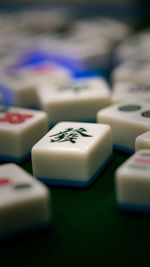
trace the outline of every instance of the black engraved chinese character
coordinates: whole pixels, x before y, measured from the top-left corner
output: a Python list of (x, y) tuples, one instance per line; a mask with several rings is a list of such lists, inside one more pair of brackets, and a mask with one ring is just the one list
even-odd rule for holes
[(72, 91), (76, 93), (78, 93), (80, 91), (85, 90), (89, 88), (87, 84), (81, 84), (75, 85), (71, 84), (67, 84), (65, 85), (59, 86), (57, 90), (62, 92), (67, 91)]
[(134, 85), (136, 86), (131, 86), (133, 87), (129, 88), (129, 92), (133, 92), (131, 93), (138, 92), (142, 92), (143, 93), (150, 92), (150, 86), (146, 85)]
[(51, 139), (52, 144), (54, 142), (63, 142), (70, 141), (72, 143), (76, 143), (76, 141), (80, 134), (83, 137), (91, 137), (93, 136), (86, 134), (88, 133), (85, 133), (87, 130), (83, 128), (76, 129), (70, 128), (65, 129), (67, 130), (61, 131), (59, 133), (49, 136), (51, 137), (55, 137)]

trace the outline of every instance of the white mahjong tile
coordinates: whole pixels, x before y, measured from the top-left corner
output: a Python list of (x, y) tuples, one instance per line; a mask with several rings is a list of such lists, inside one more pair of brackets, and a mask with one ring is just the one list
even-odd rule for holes
[(51, 219), (49, 206), (50, 202), (50, 191), (46, 187), (31, 176), (31, 175), (15, 164), (9, 163), (11, 164), (4, 164), (0, 166), (0, 239), (9, 236), (10, 234), (17, 233), (21, 231), (31, 230), (35, 230), (36, 228), (45, 226), (49, 224)]
[(150, 63), (145, 61), (143, 62), (140, 60), (130, 60), (132, 61), (128, 61), (122, 64), (113, 70), (112, 74), (112, 78), (114, 82), (121, 81), (132, 82), (146, 84), (146, 85), (150, 83), (150, 74), (149, 76), (150, 68)]
[(91, 78), (89, 79), (80, 79), (80, 81), (73, 81), (68, 83), (43, 85), (39, 86), (38, 93), (40, 103), (42, 108), (48, 115), (49, 120), (52, 124), (62, 120), (73, 120), (96, 121), (96, 113), (98, 110), (107, 106), (110, 104), (110, 94), (109, 89), (107, 84), (104, 79), (98, 78)]
[(97, 114), (97, 121), (100, 123), (105, 123), (110, 125), (112, 129), (113, 143), (114, 147), (121, 150), (125, 150), (128, 152), (133, 152), (135, 147), (135, 138), (141, 134), (150, 130), (150, 107), (148, 102), (136, 101), (125, 101), (127, 102), (122, 102), (118, 104), (112, 105), (111, 106), (99, 111)]
[(71, 72), (67, 69), (59, 65), (48, 61), (44, 61), (44, 62), (30, 66), (24, 67), (21, 72), (31, 81), (32, 81), (32, 85), (33, 84), (37, 87), (39, 84), (40, 83), (44, 84), (50, 82), (54, 82), (61, 83), (66, 82), (70, 80)]
[(135, 150), (146, 149), (150, 149), (150, 131), (147, 132), (143, 134), (138, 136), (135, 141)]
[(113, 87), (112, 93), (111, 96), (111, 102), (113, 103), (117, 103), (126, 100), (133, 99), (137, 99), (139, 102), (139, 100), (150, 101), (150, 86), (148, 85), (141, 84), (137, 83), (125, 82), (116, 82)]
[(8, 46), (4, 44), (4, 46), (0, 44), (0, 71), (2, 71), (4, 67), (4, 66), (12, 64), (17, 62), (18, 56), (16, 53), (13, 52), (11, 48), (7, 47)]
[(100, 17), (96, 20), (99, 24), (99, 33), (104, 36), (115, 42), (115, 43), (121, 41), (126, 37), (127, 37), (130, 31), (130, 29), (129, 25), (120, 21), (113, 19), (108, 18)]
[(32, 151), (32, 164), (34, 176), (49, 184), (60, 185), (82, 186), (86, 186), (90, 184), (95, 179), (97, 175), (104, 167), (110, 159), (112, 152), (111, 128), (107, 125), (102, 124), (90, 123), (64, 122), (60, 122), (51, 130), (38, 142), (33, 146)]
[[(28, 41), (32, 40), (24, 33), (20, 33), (16, 32), (12, 34), (9, 34), (3, 35), (3, 38), (0, 38), (0, 43), (1, 49), (5, 50), (4, 51), (4, 54), (8, 53), (8, 55), (14, 55), (12, 54), (20, 55), (20, 52), (22, 55), (25, 51), (21, 49), (26, 49), (28, 46), (27, 47)], [(17, 39), (17, 43), (16, 41)]]
[(64, 16), (64, 14), (58, 10), (51, 10), (47, 9), (49, 10), (44, 10), (44, 12), (41, 10), (29, 10), (22, 13), (20, 17), (21, 25), (21, 30), (24, 32), (28, 32), (34, 36), (40, 35), (43, 34), (53, 34), (54, 31), (67, 25), (66, 23), (67, 23), (68, 16), (67, 11)]
[(41, 63), (33, 65), (34, 66), (15, 67), (7, 65), (5, 67), (5, 74), (1, 75), (2, 77), (0, 83), (0, 91), (3, 95), (4, 103), (5, 104), (24, 107), (38, 107), (39, 105), (37, 93), (37, 87), (41, 84), (49, 83), (55, 82), (60, 83), (69, 81), (71, 73), (65, 68), (59, 66), (59, 65), (46, 61)]
[(113, 19), (101, 17), (97, 18), (89, 20), (77, 20), (77, 22), (75, 22), (75, 26), (76, 26), (78, 31), (81, 32), (90, 32), (90, 34), (100, 35), (104, 37), (106, 37), (112, 41), (114, 41), (116, 42), (124, 39), (128, 34), (130, 30), (127, 24), (123, 23), (120, 22)]
[(118, 168), (115, 175), (116, 177), (116, 191), (117, 201), (120, 208), (123, 209), (137, 211), (146, 211), (150, 212), (150, 177), (149, 173), (150, 169), (150, 150), (148, 149), (143, 149), (145, 150), (140, 150), (137, 152)]
[(20, 71), (19, 70), (13, 71), (8, 72), (10, 73), (1, 73), (0, 82), (0, 91), (3, 96), (3, 103), (5, 104), (17, 106), (28, 107), (34, 107), (38, 106), (38, 100), (37, 96), (36, 87), (29, 77)]
[(120, 44), (117, 48), (115, 53), (116, 61), (121, 62), (129, 60), (133, 58), (135, 59), (141, 57), (142, 59), (142, 57), (146, 58), (146, 55), (148, 60), (150, 59), (149, 51), (150, 41), (150, 34), (143, 31), (142, 32), (132, 36), (124, 42)]
[(140, 36), (142, 35), (136, 34), (129, 38), (125, 41), (123, 42), (118, 46), (117, 47), (115, 51), (115, 60), (119, 62), (130, 59), (133, 56), (137, 56), (139, 53), (142, 54), (144, 53), (145, 44), (143, 48), (143, 37)]
[(18, 161), (22, 161), (26, 156), (30, 154), (32, 146), (47, 132), (48, 128), (48, 123), (47, 116), (45, 112), (39, 111), (35, 111), (30, 109), (26, 109), (14, 107), (0, 106), (0, 158), (5, 160)]

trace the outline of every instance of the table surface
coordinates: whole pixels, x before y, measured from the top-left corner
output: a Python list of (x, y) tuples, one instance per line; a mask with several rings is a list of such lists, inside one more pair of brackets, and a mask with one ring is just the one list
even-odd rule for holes
[[(144, 264), (149, 258), (150, 228), (150, 214), (137, 214), (125, 212), (121, 212), (116, 205), (115, 190), (115, 181), (114, 176), (116, 168), (130, 156), (126, 154), (114, 151), (111, 163), (109, 165), (98, 178), (93, 185), (86, 189), (63, 188), (57, 187), (51, 187), (52, 201), (53, 222), (52, 226), (48, 230), (13, 240), (6, 241), (0, 244), (0, 250), (1, 262), (4, 262), (4, 266), (30, 266), (103, 266), (122, 266)], [(32, 174), (32, 169), (31, 160), (19, 165)]]

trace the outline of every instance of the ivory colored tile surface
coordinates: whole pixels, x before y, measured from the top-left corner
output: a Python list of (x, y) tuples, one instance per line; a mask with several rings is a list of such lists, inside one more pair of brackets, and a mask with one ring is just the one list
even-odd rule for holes
[(37, 96), (36, 87), (29, 77), (24, 73), (20, 71), (14, 71), (8, 74), (1, 73), (0, 84), (0, 92), (2, 95), (4, 104), (9, 105), (24, 107), (37, 107), (38, 105), (38, 100)]
[(146, 149), (148, 150), (140, 150), (137, 152), (131, 157), (122, 165), (118, 168), (115, 175), (116, 179), (116, 190), (117, 202), (118, 204), (121, 209), (137, 211), (146, 211), (150, 212), (150, 150)]
[(91, 78), (89, 79), (82, 79), (79, 81), (73, 81), (69, 83), (46, 85), (40, 86), (38, 90), (39, 100), (41, 104), (41, 108), (46, 112), (51, 123), (55, 123), (63, 120), (80, 121), (96, 121), (96, 114), (98, 110), (107, 106), (110, 104), (110, 94), (109, 89), (106, 82), (102, 79), (98, 78)]
[(119, 102), (127, 100), (127, 101), (133, 99), (137, 99), (137, 101), (143, 100), (146, 101), (150, 101), (150, 86), (148, 85), (139, 84), (135, 83), (123, 82), (118, 82), (116, 83), (115, 83), (112, 91), (111, 98), (111, 102), (114, 103), (119, 103)]
[(48, 125), (47, 116), (43, 111), (36, 111), (29, 109), (18, 108), (14, 107), (0, 106), (0, 158), (6, 160), (18, 162), (24, 160), (25, 157), (30, 154), (32, 146), (46, 133), (48, 129)]
[(3, 67), (0, 80), (0, 91), (3, 97), (4, 104), (23, 107), (39, 107), (39, 102), (37, 92), (37, 88), (39, 84), (52, 83), (57, 82), (58, 84), (66, 82), (69, 82), (71, 73), (65, 68), (61, 67), (58, 65), (45, 60), (44, 62), (33, 65), (25, 63), (20, 66), (6, 64), (5, 68)]
[(135, 150), (146, 149), (150, 149), (150, 131), (147, 132), (137, 137), (135, 141)]
[(51, 130), (37, 143), (33, 146), (32, 151), (32, 163), (34, 176), (49, 184), (60, 185), (79, 186), (86, 186), (90, 184), (96, 177), (97, 173), (101, 171), (110, 159), (112, 152), (112, 145), (111, 130), (109, 126), (107, 125), (91, 123), (63, 122), (60, 122)]
[(141, 34), (135, 34), (128, 38), (122, 43), (118, 46), (115, 52), (115, 55), (116, 61), (121, 62), (129, 60), (134, 57), (135, 58), (139, 57), (139, 55), (145, 58), (146, 54), (149, 58), (149, 48), (150, 40), (149, 33), (147, 34), (143, 32), (139, 33)]
[(101, 17), (97, 17), (99, 18), (91, 19), (90, 21), (85, 19), (80, 19), (75, 22), (75, 27), (76, 25), (77, 32), (85, 34), (86, 33), (90, 36), (95, 35), (95, 39), (96, 38), (99, 36), (107, 38), (110, 41), (114, 43), (116, 43), (124, 39), (129, 34), (130, 30), (127, 24), (121, 23), (113, 19)]
[(0, 166), (0, 238), (8, 237), (9, 235), (18, 233), (21, 231), (25, 231), (30, 229), (35, 230), (36, 228), (48, 225), (50, 222), (51, 217), (49, 203), (50, 205), (50, 193), (47, 189), (43, 184), (39, 182), (17, 165), (12, 163), (10, 164), (5, 164)]
[(150, 66), (149, 62), (144, 62), (136, 60), (137, 59), (133, 60), (131, 58), (131, 60), (124, 63), (119, 66), (112, 71), (112, 78), (114, 82), (118, 81), (142, 83), (148, 85), (149, 85), (150, 81), (150, 77), (149, 74), (150, 70)]
[(111, 126), (113, 139), (113, 143), (114, 147), (120, 150), (123, 150), (127, 152), (134, 152), (135, 145), (135, 141), (136, 137), (150, 130), (150, 108), (149, 103), (145, 102), (141, 102), (130, 101), (126, 102), (123, 102), (119, 104), (116, 104), (104, 109), (99, 111), (97, 114), (97, 121), (100, 123), (105, 123)]
[(32, 66), (28, 65), (23, 67), (22, 68), (20, 71), (24, 76), (28, 77), (28, 78), (36, 88), (39, 84), (40, 83), (56, 82), (59, 83), (68, 82), (70, 79), (71, 72), (67, 69), (66, 68), (59, 65), (53, 63), (48, 60), (46, 62), (46, 60), (41, 63), (36, 64)]

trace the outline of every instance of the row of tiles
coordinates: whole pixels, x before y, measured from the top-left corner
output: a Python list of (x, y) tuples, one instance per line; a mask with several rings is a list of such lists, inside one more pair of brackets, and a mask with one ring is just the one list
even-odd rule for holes
[[(24, 160), (31, 151), (32, 146), (43, 136), (48, 132), (48, 128), (53, 127), (53, 123), (49, 123), (49, 121), (46, 113), (42, 111), (5, 106), (1, 106), (0, 111), (0, 136), (1, 134), (0, 143), (0, 153), (1, 157), (8, 159), (13, 157), (17, 161)], [(134, 101), (128, 101), (103, 108), (95, 112), (94, 120), (101, 124), (108, 124), (111, 128), (112, 134), (113, 146), (118, 149), (127, 151), (128, 152), (132, 152), (137, 148), (141, 147), (141, 139), (143, 140), (142, 142), (148, 142), (149, 138), (149, 134), (145, 132), (150, 132), (150, 110), (148, 102)], [(66, 108), (67, 113), (72, 111)], [(73, 123), (78, 123), (71, 120), (67, 120)], [(89, 125), (95, 125), (95, 123), (89, 123)], [(61, 108), (59, 107), (58, 111), (61, 112)], [(85, 112), (89, 112), (87, 108)], [(139, 138), (136, 138), (141, 135), (143, 135)], [(78, 111), (82, 112), (82, 109)], [(84, 113), (84, 108), (83, 110), (83, 115)]]

